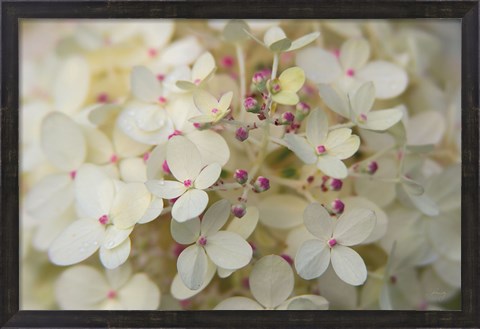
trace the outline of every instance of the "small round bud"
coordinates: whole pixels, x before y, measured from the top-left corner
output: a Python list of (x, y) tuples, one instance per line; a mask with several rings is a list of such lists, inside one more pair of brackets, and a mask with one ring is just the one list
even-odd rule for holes
[(270, 188), (270, 184), (268, 179), (262, 176), (258, 176), (253, 185), (254, 189), (255, 192), (260, 193), (266, 191)]
[(340, 179), (330, 178), (326, 181), (326, 188), (331, 191), (338, 191), (342, 189), (343, 183)]
[(242, 185), (246, 183), (248, 179), (248, 172), (245, 170), (241, 169), (237, 169), (234, 174), (234, 178), (236, 181), (238, 183)]
[(296, 110), (295, 117), (296, 117), (298, 121), (302, 121), (307, 117), (310, 112), (310, 106), (307, 104), (303, 102), (299, 102), (296, 106)]
[(247, 97), (244, 101), (244, 107), (247, 112), (254, 113), (259, 113), (261, 109), (261, 108), (257, 101), (252, 97)]
[(231, 207), (231, 212), (234, 216), (238, 218), (242, 218), (246, 213), (246, 208), (245, 204), (241, 203), (237, 204), (236, 204)]
[(278, 78), (271, 81), (270, 80), (269, 87), (270, 91), (272, 94), (276, 94), (280, 92), (282, 88), (281, 89), (281, 84), (279, 79)]
[(286, 112), (282, 114), (282, 123), (285, 124), (292, 124), (295, 119), (295, 117), (293, 113), (291, 112)]
[(345, 206), (343, 202), (339, 199), (335, 199), (331, 204), (332, 210), (333, 213), (337, 215), (342, 214), (344, 210)]
[(227, 55), (223, 57), (220, 62), (221, 66), (228, 69), (233, 67), (233, 66), (235, 63), (234, 57)]
[(243, 127), (239, 127), (236, 131), (235, 134), (235, 138), (240, 141), (242, 142), (246, 140), (249, 136), (249, 133), (247, 129)]
[(268, 73), (267, 75), (267, 71), (259, 71), (254, 74), (252, 78), (252, 83), (255, 88), (259, 91), (261, 92), (265, 91), (266, 85), (269, 75)]
[(378, 169), (378, 163), (375, 161), (371, 161), (367, 166), (367, 173), (371, 175), (375, 174)]

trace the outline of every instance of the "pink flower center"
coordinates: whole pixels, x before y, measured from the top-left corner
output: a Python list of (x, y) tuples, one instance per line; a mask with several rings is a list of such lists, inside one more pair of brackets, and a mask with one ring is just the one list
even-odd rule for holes
[(103, 215), (97, 220), (103, 225), (104, 225), (108, 223), (109, 219), (108, 215)]
[(109, 292), (108, 290), (107, 297), (109, 299), (113, 299), (117, 297), (117, 295), (116, 291), (112, 290), (110, 290)]
[(222, 66), (226, 68), (231, 68), (234, 64), (234, 60), (232, 56), (227, 56), (229, 55), (225, 56), (224, 56), (221, 61)]
[(163, 74), (158, 74), (156, 77), (158, 81), (163, 81), (165, 79), (165, 75)]
[(147, 162), (150, 156), (150, 152), (145, 152), (147, 153), (144, 153), (143, 157), (143, 161), (146, 162)]
[(109, 101), (108, 100), (109, 98), (107, 93), (101, 93), (97, 95), (97, 102), (101, 103), (105, 103)]
[(168, 165), (167, 161), (165, 160), (162, 165), (162, 169), (165, 173), (169, 173), (170, 174), (171, 172)]
[(329, 240), (328, 243), (329, 247), (332, 248), (337, 244), (337, 243), (336, 239), (333, 238)]
[(355, 75), (355, 70), (351, 69), (349, 69), (346, 71), (346, 75), (352, 77)]
[(148, 51), (148, 55), (151, 57), (155, 57), (157, 54), (157, 50), (152, 48), (151, 47)]
[(189, 179), (188, 179), (183, 182), (183, 183), (186, 188), (190, 188), (192, 185), (192, 181)]
[(359, 117), (360, 117), (360, 120), (364, 122), (367, 121), (367, 115), (365, 113), (361, 113)]
[(69, 175), (72, 180), (74, 180), (76, 176), (76, 172), (77, 174), (76, 170), (72, 170), (74, 171), (70, 171)]
[(170, 139), (175, 136), (182, 135), (182, 132), (178, 130), (174, 130), (174, 132), (168, 136), (168, 139)]
[(340, 57), (340, 49), (335, 49), (332, 51), (334, 55), (337, 59)]
[(158, 103), (164, 104), (168, 101), (167, 100), (165, 97), (161, 96), (162, 97), (159, 97), (158, 101), (160, 102)]
[(318, 154), (322, 154), (326, 152), (326, 149), (324, 145), (320, 145), (316, 147), (316, 150)]
[(216, 108), (214, 108), (210, 111), (215, 114), (218, 113), (219, 110)]
[(198, 240), (198, 244), (202, 246), (205, 246), (207, 242), (207, 241), (206, 237), (202, 236), (200, 236), (200, 238)]
[(116, 163), (118, 160), (118, 156), (114, 154), (114, 156), (113, 154), (110, 158), (110, 162), (112, 163)]
[(195, 85), (199, 85), (201, 81), (201, 79), (198, 79), (198, 78), (193, 81), (193, 82)]

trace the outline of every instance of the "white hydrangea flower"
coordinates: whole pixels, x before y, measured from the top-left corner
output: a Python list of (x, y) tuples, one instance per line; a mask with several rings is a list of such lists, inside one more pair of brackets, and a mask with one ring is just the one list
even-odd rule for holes
[(328, 132), (328, 121), (324, 112), (320, 110), (315, 110), (307, 117), (306, 138), (293, 134), (285, 134), (284, 139), (288, 146), (301, 160), (307, 164), (316, 164), (317, 168), (329, 176), (340, 179), (347, 177), (348, 173), (347, 167), (341, 160), (348, 158), (354, 154), (358, 149), (360, 144), (360, 140), (357, 135), (352, 135), (351, 129), (347, 128), (341, 128)]
[(398, 96), (404, 92), (408, 84), (408, 76), (403, 68), (395, 64), (382, 60), (378, 60), (367, 63), (370, 56), (370, 46), (367, 40), (363, 38), (352, 38), (343, 43), (338, 55), (327, 51), (319, 47), (311, 47), (303, 50), (298, 53), (296, 59), (296, 64), (304, 69), (307, 74), (307, 78), (316, 83), (325, 84), (333, 84), (342, 89), (343, 92), (348, 92), (357, 88), (361, 84), (367, 81), (372, 81), (375, 87), (373, 97), (380, 99), (389, 99)]
[(131, 183), (127, 184), (120, 181), (113, 180), (100, 169), (94, 165), (86, 164), (81, 167), (77, 174), (75, 188), (76, 201), (81, 218), (75, 221), (62, 232), (49, 247), (49, 258), (54, 264), (63, 266), (75, 264), (84, 260), (100, 249), (100, 259), (103, 265), (108, 268), (115, 268), (124, 263), (128, 258), (131, 246), (129, 236), (134, 226), (147, 210), (151, 200), (151, 195), (142, 183)]
[(360, 285), (364, 283), (367, 277), (367, 270), (364, 262), (357, 252), (348, 247), (361, 243), (369, 237), (375, 226), (376, 219), (373, 211), (366, 209), (354, 209), (346, 212), (337, 219), (332, 218), (326, 209), (318, 203), (312, 203), (305, 209), (304, 218), (305, 225), (309, 231), (316, 239), (309, 240), (302, 244), (295, 257), (295, 267), (299, 275), (303, 278), (308, 280), (316, 278), (322, 275), (328, 267), (331, 261), (333, 268), (340, 279), (352, 285)]
[(196, 106), (199, 111), (204, 114), (190, 118), (190, 122), (205, 123), (211, 123), (215, 124), (226, 116), (230, 111), (230, 106), (233, 96), (233, 92), (229, 92), (222, 95), (218, 101), (213, 95), (201, 89), (197, 89), (193, 95), (193, 99)]
[(320, 96), (330, 109), (340, 115), (350, 120), (361, 128), (365, 129), (382, 131), (391, 127), (402, 119), (403, 113), (400, 109), (396, 108), (381, 110), (371, 111), (375, 98), (375, 85), (371, 82), (366, 82), (353, 92), (347, 94), (328, 85), (324, 84), (319, 85)]
[(220, 176), (221, 170), (221, 166), (217, 163), (213, 163), (203, 167), (200, 154), (195, 145), (183, 136), (174, 136), (168, 141), (167, 148), (166, 160), (170, 171), (177, 181), (161, 180), (150, 180), (145, 183), (148, 188), (156, 197), (167, 199), (176, 199), (172, 211), (172, 216), (176, 221), (183, 222), (193, 218), (201, 214), (205, 209), (208, 203), (208, 195), (204, 190), (214, 184)]
[(325, 298), (315, 295), (304, 295), (288, 298), (294, 290), (294, 277), (293, 272), (290, 266), (282, 257), (275, 255), (270, 255), (263, 257), (255, 263), (249, 278), (249, 284), (251, 292), (255, 300), (244, 297), (234, 297), (228, 298), (217, 305), (213, 310), (324, 310), (328, 309), (329, 303)]
[(90, 266), (78, 265), (65, 270), (58, 278), (55, 284), (55, 291), (57, 302), (62, 310), (156, 310), (160, 304), (161, 296), (160, 290), (155, 283), (151, 281), (147, 275), (143, 273), (137, 273), (132, 276), (132, 269), (128, 263), (114, 270), (106, 270), (104, 274)]
[(198, 218), (195, 218), (186, 222), (180, 223), (174, 220), (171, 221), (171, 232), (173, 237), (178, 243), (185, 244), (194, 244), (186, 248), (180, 255), (177, 261), (177, 266), (178, 272), (185, 286), (192, 290), (198, 290), (202, 285), (207, 270), (209, 259), (218, 267), (228, 270), (235, 270), (243, 267), (250, 262), (252, 255), (252, 248), (241, 236), (236, 233), (228, 231), (220, 231), (227, 221), (230, 215), (230, 203), (226, 200), (221, 200), (212, 205), (203, 216), (202, 221)]
[(202, 85), (212, 77), (216, 70), (216, 66), (214, 57), (210, 52), (206, 52), (199, 57), (195, 62), (189, 75), (188, 80), (181, 80), (177, 81), (176, 86), (184, 90), (193, 90)]

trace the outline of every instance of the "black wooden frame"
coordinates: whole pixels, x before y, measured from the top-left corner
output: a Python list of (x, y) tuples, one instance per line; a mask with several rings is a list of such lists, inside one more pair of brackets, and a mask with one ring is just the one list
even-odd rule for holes
[[(479, 276), (480, 233), (479, 218), (479, 60), (479, 0), (457, 1), (426, 0), (422, 1), (402, 0), (381, 1), (363, 0), (339, 0), (335, 1), (315, 0), (274, 0), (138, 1), (55, 1), (1, 0), (1, 99), (0, 154), (1, 176), (0, 184), (1, 202), (0, 243), (0, 325), (8, 327), (143, 327), (276, 328), (299, 327), (305, 328), (328, 327), (480, 327)], [(19, 311), (19, 239), (18, 126), (19, 122), (18, 107), (19, 86), (18, 65), (18, 21), (23, 18), (346, 18), (462, 18), (462, 295), (462, 311), (288, 311), (282, 312), (264, 311), (132, 311), (128, 312), (112, 311)]]

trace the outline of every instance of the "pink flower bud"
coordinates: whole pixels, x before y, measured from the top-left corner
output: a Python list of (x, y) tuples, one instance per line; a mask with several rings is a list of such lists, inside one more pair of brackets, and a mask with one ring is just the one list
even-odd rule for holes
[(284, 112), (282, 116), (282, 123), (285, 124), (292, 124), (295, 119), (295, 117), (293, 113), (291, 112)]
[(343, 202), (339, 199), (335, 199), (331, 204), (332, 210), (333, 213), (337, 215), (342, 214), (344, 210), (345, 206)]
[(371, 175), (375, 174), (378, 169), (378, 163), (375, 161), (371, 161), (367, 166), (367, 173), (369, 173)]
[(333, 191), (338, 191), (342, 189), (343, 183), (341, 180), (333, 178), (329, 178), (326, 182), (326, 186), (328, 190)]
[(280, 81), (278, 78), (273, 80), (270, 83), (270, 88), (269, 88), (272, 94), (277, 94), (282, 90)]
[(241, 169), (237, 169), (234, 174), (234, 179), (235, 179), (237, 183), (242, 184), (242, 185), (246, 183), (248, 179), (248, 172), (245, 170)]
[(243, 127), (240, 127), (236, 130), (235, 135), (236, 139), (242, 142), (246, 140), (249, 136), (249, 134), (248, 130)]
[(298, 121), (302, 121), (307, 117), (310, 112), (310, 106), (307, 104), (303, 102), (299, 102), (296, 106), (296, 109), (295, 116)]
[(260, 193), (266, 191), (270, 188), (269, 180), (266, 178), (262, 176), (258, 176), (253, 185), (254, 189), (255, 192)]
[(232, 68), (235, 62), (234, 58), (232, 56), (226, 55), (221, 60), (221, 65), (225, 68)]
[(253, 76), (252, 79), (252, 83), (255, 88), (260, 92), (266, 91), (265, 90), (266, 84), (270, 75), (270, 72), (265, 70), (261, 70), (263, 71), (256, 72)]
[(241, 203), (234, 205), (231, 207), (231, 211), (234, 216), (238, 218), (242, 218), (246, 213), (246, 208), (245, 204)]
[(244, 107), (247, 112), (255, 113), (259, 113), (261, 108), (256, 100), (252, 97), (247, 97), (244, 101)]

